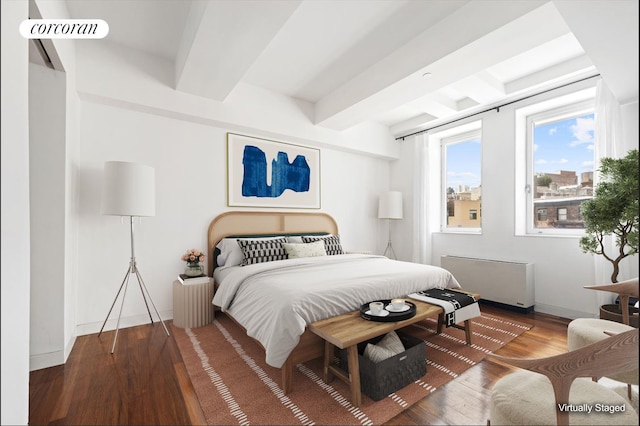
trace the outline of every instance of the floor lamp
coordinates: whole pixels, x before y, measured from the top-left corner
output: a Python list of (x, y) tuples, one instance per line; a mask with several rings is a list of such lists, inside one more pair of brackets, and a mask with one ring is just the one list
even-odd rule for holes
[(130, 233), (131, 255), (129, 265), (124, 278), (98, 335), (100, 336), (124, 287), (124, 290), (111, 350), (113, 355), (117, 338), (122, 310), (126, 296), (129, 280), (132, 274), (136, 276), (152, 324), (154, 323), (147, 300), (150, 301), (168, 337), (169, 332), (160, 315), (149, 293), (137, 267), (134, 248), (134, 217), (155, 216), (155, 173), (153, 168), (145, 165), (133, 163), (116, 161), (105, 162), (104, 169), (102, 206), (102, 214), (106, 215), (129, 216), (130, 226)]
[(391, 242), (391, 224), (389, 220), (403, 219), (402, 193), (399, 191), (389, 191), (389, 192), (382, 194), (379, 199), (378, 214), (378, 219), (387, 219), (389, 236), (387, 245), (383, 256), (387, 256), (388, 251), (396, 260), (397, 258)]

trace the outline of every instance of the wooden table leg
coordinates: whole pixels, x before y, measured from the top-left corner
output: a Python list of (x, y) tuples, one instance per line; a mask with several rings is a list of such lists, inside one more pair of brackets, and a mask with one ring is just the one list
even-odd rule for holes
[(466, 342), (470, 346), (472, 342), (472, 322), (469, 320), (465, 320), (464, 323)]
[(334, 350), (334, 346), (329, 341), (325, 341), (324, 357), (323, 366), (323, 382), (328, 383), (334, 378), (330, 371), (329, 367), (331, 363), (333, 356)]
[(349, 369), (349, 374), (352, 398), (352, 404), (357, 407), (361, 404), (361, 400), (360, 377), (359, 370), (358, 349), (356, 344), (347, 348), (348, 363)]

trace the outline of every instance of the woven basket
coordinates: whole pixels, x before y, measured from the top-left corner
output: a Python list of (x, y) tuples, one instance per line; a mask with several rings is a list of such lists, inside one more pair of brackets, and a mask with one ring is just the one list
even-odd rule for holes
[[(377, 363), (373, 362), (362, 355), (367, 343), (377, 343), (383, 336), (362, 343), (358, 345), (361, 388), (362, 392), (375, 401), (379, 401), (394, 392), (410, 384), (426, 374), (426, 346), (424, 341), (400, 331), (396, 331), (406, 350), (401, 353)], [(347, 357), (346, 350), (339, 350), (340, 366), (347, 366)]]

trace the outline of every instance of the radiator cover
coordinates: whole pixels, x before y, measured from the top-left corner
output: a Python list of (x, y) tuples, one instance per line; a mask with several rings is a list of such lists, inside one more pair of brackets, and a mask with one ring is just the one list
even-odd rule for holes
[(532, 310), (535, 303), (535, 288), (534, 265), (529, 263), (473, 258), (445, 255), (441, 257), (441, 267), (451, 272), (464, 290), (480, 294), (482, 300), (486, 300), (528, 310)]

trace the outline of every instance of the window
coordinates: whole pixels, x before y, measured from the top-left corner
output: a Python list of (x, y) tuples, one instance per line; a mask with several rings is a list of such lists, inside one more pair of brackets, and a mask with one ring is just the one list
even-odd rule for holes
[(479, 232), (481, 228), (481, 137), (480, 130), (474, 130), (447, 137), (442, 139), (442, 145), (443, 219), (443, 230), (457, 232)]
[(580, 204), (593, 197), (594, 137), (595, 120), (593, 99), (537, 112), (526, 117), (527, 182), (526, 187), (527, 222), (526, 227), (527, 233), (538, 234), (580, 234), (585, 225), (580, 214)]
[(547, 209), (541, 208), (537, 210), (537, 220), (540, 221), (547, 221)]
[(558, 210), (558, 214), (557, 214), (559, 222), (560, 221), (566, 221), (567, 219), (567, 209), (565, 208), (559, 208)]

